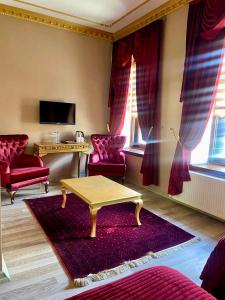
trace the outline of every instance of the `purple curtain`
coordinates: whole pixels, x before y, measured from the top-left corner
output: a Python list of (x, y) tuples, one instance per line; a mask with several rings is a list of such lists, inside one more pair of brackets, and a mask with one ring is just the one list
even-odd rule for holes
[[(183, 181), (190, 181), (189, 166), (189, 160), (191, 151), (199, 144), (205, 129), (214, 101), (218, 78), (220, 73), (224, 51), (224, 42), (225, 32), (222, 28), (213, 39), (206, 39), (202, 34), (203, 15), (206, 19), (206, 6), (215, 1), (200, 1), (190, 4), (189, 10), (187, 30), (186, 55), (181, 96), (181, 101), (183, 101), (183, 105), (180, 129), (179, 133), (180, 141), (177, 145), (170, 176), (168, 194), (175, 195), (182, 193), (183, 185)], [(207, 21), (204, 18), (205, 26)], [(213, 19), (216, 20), (216, 15)], [(217, 26), (215, 22), (214, 27)]]
[(129, 36), (123, 39), (116, 42), (113, 45), (112, 65), (111, 74), (110, 88), (109, 95), (110, 119), (110, 134), (120, 134), (124, 124), (128, 94), (131, 64), (132, 51), (132, 47), (133, 43), (132, 38)]
[(159, 115), (159, 100), (158, 94), (160, 75), (160, 56), (162, 35), (163, 21), (159, 20), (141, 29), (134, 34), (134, 49), (133, 53), (136, 64), (136, 81), (137, 103), (138, 118), (143, 138), (146, 142), (146, 145), (141, 170), (143, 177), (143, 185), (148, 185), (153, 184), (158, 185), (159, 181), (159, 122), (160, 124)]

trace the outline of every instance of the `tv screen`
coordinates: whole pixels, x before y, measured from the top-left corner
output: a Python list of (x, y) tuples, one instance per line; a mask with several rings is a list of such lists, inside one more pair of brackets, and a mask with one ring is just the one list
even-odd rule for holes
[(71, 125), (75, 125), (75, 114), (76, 108), (74, 103), (58, 102), (52, 101), (48, 101), (40, 100), (40, 123), (43, 124), (58, 124)]

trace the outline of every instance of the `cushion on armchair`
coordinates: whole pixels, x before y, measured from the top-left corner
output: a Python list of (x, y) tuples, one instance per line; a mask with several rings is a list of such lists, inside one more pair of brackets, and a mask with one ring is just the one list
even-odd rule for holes
[(112, 173), (123, 172), (124, 170), (124, 164), (119, 164), (104, 162), (100, 162), (96, 163), (89, 163), (89, 171), (96, 171), (98, 170), (100, 172), (109, 172), (111, 171)]
[(11, 169), (10, 178), (10, 183), (14, 183), (39, 177), (48, 176), (49, 174), (49, 170), (48, 168), (40, 167), (26, 167), (22, 168), (17, 168)]

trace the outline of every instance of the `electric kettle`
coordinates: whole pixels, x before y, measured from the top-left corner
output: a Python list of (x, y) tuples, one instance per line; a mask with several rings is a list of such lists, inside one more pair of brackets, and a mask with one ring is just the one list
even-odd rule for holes
[(75, 134), (75, 140), (77, 143), (81, 143), (84, 142), (84, 135), (83, 131), (76, 131)]

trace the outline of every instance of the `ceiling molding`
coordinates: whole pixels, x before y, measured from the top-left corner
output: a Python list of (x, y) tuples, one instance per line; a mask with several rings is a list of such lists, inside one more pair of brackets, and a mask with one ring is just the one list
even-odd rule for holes
[(106, 40), (111, 41), (115, 41), (124, 37), (147, 25), (156, 20), (165, 16), (186, 5), (193, 0), (169, 0), (169, 1), (126, 26), (120, 30), (114, 33), (112, 33), (105, 31), (67, 21), (53, 17), (23, 9), (16, 7), (6, 5), (0, 3), (0, 15), (4, 15), (11, 16), (19, 18), (23, 20), (34, 22), (45, 25), (78, 33), (83, 35)]
[(96, 21), (92, 19), (87, 19), (89, 18), (82, 17), (75, 15), (74, 15), (57, 10), (53, 9), (43, 6), (31, 3), (27, 1), (19, 0), (12, 0), (15, 2), (22, 4), (28, 5), (32, 7), (39, 8), (48, 12), (52, 12), (55, 13), (63, 15), (61, 16), (66, 16), (78, 19), (79, 20), (88, 22), (93, 24), (96, 25), (107, 27), (110, 27), (110, 25), (104, 24)]
[(113, 39), (114, 41), (122, 38), (132, 33), (156, 20), (165, 16), (186, 5), (192, 1), (193, 0), (170, 0), (164, 4), (148, 13), (137, 20), (131, 23), (115, 33), (114, 32)]
[(66, 21), (53, 17), (38, 13), (33, 12), (23, 9), (3, 4), (0, 3), (0, 15), (4, 15), (11, 16), (24, 20), (46, 25), (60, 29), (62, 29), (78, 33), (83, 35), (92, 37), (106, 40), (111, 41), (113, 40), (113, 34), (109, 32), (78, 24), (72, 22)]
[(102, 23), (95, 20), (75, 15), (74, 15), (57, 10), (53, 9), (43, 6), (32, 3), (27, 1), (21, 0), (12, 0), (15, 2), (31, 6), (32, 7), (38, 8), (55, 13), (56, 13), (60, 14), (64, 16), (68, 16), (79, 20), (88, 22), (88, 23), (100, 26), (107, 28), (111, 28), (111, 27), (119, 22), (129, 15), (134, 12), (138, 9), (152, 0), (145, 0), (141, 3), (117, 19), (108, 24), (109, 23)]

